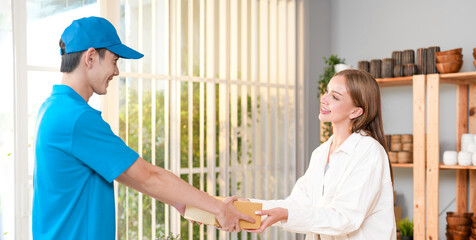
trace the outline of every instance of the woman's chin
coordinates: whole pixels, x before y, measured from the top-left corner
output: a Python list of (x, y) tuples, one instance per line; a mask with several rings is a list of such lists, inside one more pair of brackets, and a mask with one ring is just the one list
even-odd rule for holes
[(323, 116), (322, 112), (320, 115), (319, 113), (319, 120), (322, 122), (329, 122), (329, 120), (325, 117), (327, 116)]

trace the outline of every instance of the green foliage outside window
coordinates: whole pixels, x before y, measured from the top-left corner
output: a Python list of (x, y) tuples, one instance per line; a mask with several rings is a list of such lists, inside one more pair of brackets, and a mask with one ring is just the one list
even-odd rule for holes
[[(138, 81), (129, 81), (128, 99), (126, 101), (126, 93), (125, 80), (121, 79), (120, 95), (119, 136), (125, 141), (127, 132), (127, 145), (138, 152), (139, 123), (138, 118), (139, 109), (138, 102)], [(139, 235), (138, 220), (138, 209), (139, 195), (136, 191), (119, 184), (118, 191), (118, 239), (125, 239), (128, 230), (129, 239), (137, 239)], [(145, 160), (150, 162), (152, 158), (152, 129), (152, 118), (152, 96), (151, 87), (144, 81), (142, 97), (142, 150), (140, 154)], [(156, 115), (155, 152), (156, 165), (164, 168), (165, 130), (165, 90), (156, 90)], [(180, 153), (181, 161), (180, 166), (184, 168), (188, 167), (189, 150), (188, 123), (188, 82), (182, 82), (181, 87), (181, 120)], [(193, 83), (193, 104), (192, 123), (193, 127), (192, 160), (193, 167), (199, 167), (200, 154), (199, 129), (200, 110), (198, 106), (200, 99), (200, 83)], [(142, 195), (143, 217), (143, 230), (142, 234), (144, 239), (156, 239), (151, 237), (152, 213), (152, 197)], [(249, 140), (244, 142), (241, 131), (247, 127), (242, 127), (241, 97), (239, 95), (237, 108), (238, 122), (238, 138), (237, 161), (241, 165), (243, 144), (247, 144), (248, 150), (247, 156), (250, 160), (246, 163), (251, 165), (251, 152), (252, 146)], [(165, 217), (165, 205), (157, 200), (156, 205), (156, 235), (165, 239), (165, 225), (163, 221)], [(218, 113), (219, 100), (218, 87), (216, 87), (216, 114), (217, 118), (216, 141), (216, 161), (219, 162)], [(188, 221), (182, 218), (180, 238), (188, 240)], [(247, 96), (247, 103), (248, 127), (251, 127), (251, 97)], [(200, 174), (193, 174), (192, 186), (200, 188)], [(193, 230), (193, 236), (199, 236), (199, 226), (194, 223)], [(180, 177), (188, 182), (188, 174), (184, 174)], [(207, 141), (205, 137), (204, 149), (206, 149)], [(237, 182), (238, 190), (241, 186), (241, 182)], [(207, 159), (206, 152), (204, 152), (204, 159)], [(204, 123), (205, 132), (206, 137), (206, 123)], [(206, 190), (206, 180), (203, 186)], [(129, 213), (126, 220), (127, 208)], [(215, 189), (219, 189), (218, 182)], [(206, 110), (204, 118), (206, 122)], [(128, 194), (126, 200), (126, 190)]]

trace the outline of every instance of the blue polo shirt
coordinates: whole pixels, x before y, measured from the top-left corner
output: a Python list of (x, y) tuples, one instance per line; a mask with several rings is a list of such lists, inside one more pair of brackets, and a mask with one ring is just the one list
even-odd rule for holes
[(33, 181), (34, 192), (32, 217), (33, 239), (115, 239), (115, 210), (113, 180), (131, 166), (139, 156), (136, 152), (131, 149), (117, 136), (113, 133), (110, 127), (101, 117), (101, 112), (94, 109), (77, 93), (67, 85), (55, 85), (51, 95), (42, 105), (38, 114), (35, 147), (36, 158)]

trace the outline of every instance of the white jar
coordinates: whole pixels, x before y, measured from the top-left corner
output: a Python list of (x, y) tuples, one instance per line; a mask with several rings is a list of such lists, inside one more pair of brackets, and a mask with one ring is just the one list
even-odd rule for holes
[(465, 166), (471, 166), (472, 164), (472, 160), (468, 159), (458, 159), (458, 165)]
[(476, 143), (474, 142), (470, 142), (472, 143), (469, 143), (465, 146), (467, 146), (466, 152), (467, 151), (474, 153), (476, 152)]
[(460, 151), (458, 154), (458, 164), (462, 166), (468, 166), (472, 164), (472, 153), (470, 152), (464, 151)]
[(458, 161), (458, 155), (456, 151), (445, 151), (443, 154), (443, 163), (446, 165), (456, 165)]
[(462, 134), (461, 139), (462, 142), (474, 142), (476, 140), (474, 134), (467, 133), (463, 133), (465, 134)]

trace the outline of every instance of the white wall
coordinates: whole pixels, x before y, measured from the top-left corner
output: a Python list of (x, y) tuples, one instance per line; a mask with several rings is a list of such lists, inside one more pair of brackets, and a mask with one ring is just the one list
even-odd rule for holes
[[(331, 54), (337, 54), (346, 59), (346, 63), (356, 67), (359, 60), (365, 60), (389, 58), (392, 51), (434, 46), (440, 46), (442, 51), (455, 48), (462, 47), (464, 62), (461, 72), (476, 71), (473, 63), (472, 50), (476, 45), (476, 33), (475, 29), (476, 17), (476, 0), (458, 0), (454, 1), (440, 0), (412, 0), (390, 1), (368, 0), (353, 1), (345, 0), (310, 0), (311, 15), (310, 30), (311, 46), (310, 71), (311, 81), (317, 81), (318, 77), (322, 72), (323, 62), (322, 57), (327, 57)], [(388, 87), (382, 89), (384, 129), (387, 134), (412, 133), (412, 92), (411, 87)], [(455, 85), (441, 85), (440, 114), (440, 138), (441, 144), (440, 151), (451, 150), (456, 148), (455, 91)], [(455, 211), (455, 172), (451, 170), (440, 171), (440, 238), (444, 239), (445, 225), (445, 211)], [(403, 216), (413, 216), (412, 202), (413, 194), (412, 169), (395, 169), (395, 188), (397, 192), (397, 204), (403, 207)], [(311, 103), (312, 94), (310, 94), (310, 110), (309, 118), (314, 118), (318, 113), (318, 102)], [(329, 30), (330, 25), (330, 51), (325, 51), (329, 46), (328, 38)], [(328, 21), (325, 25), (321, 20)]]
[(318, 117), (319, 113), (318, 86), (319, 75), (323, 74), (324, 62), (323, 57), (328, 57), (331, 53), (331, 3), (329, 0), (321, 1), (310, 0), (310, 7), (309, 12), (310, 16), (309, 21), (309, 54), (309, 81), (307, 90), (308, 106), (308, 118), (306, 129), (308, 133), (308, 144), (309, 148), (305, 159), (308, 161), (313, 150), (320, 145), (319, 130), (319, 121)]

